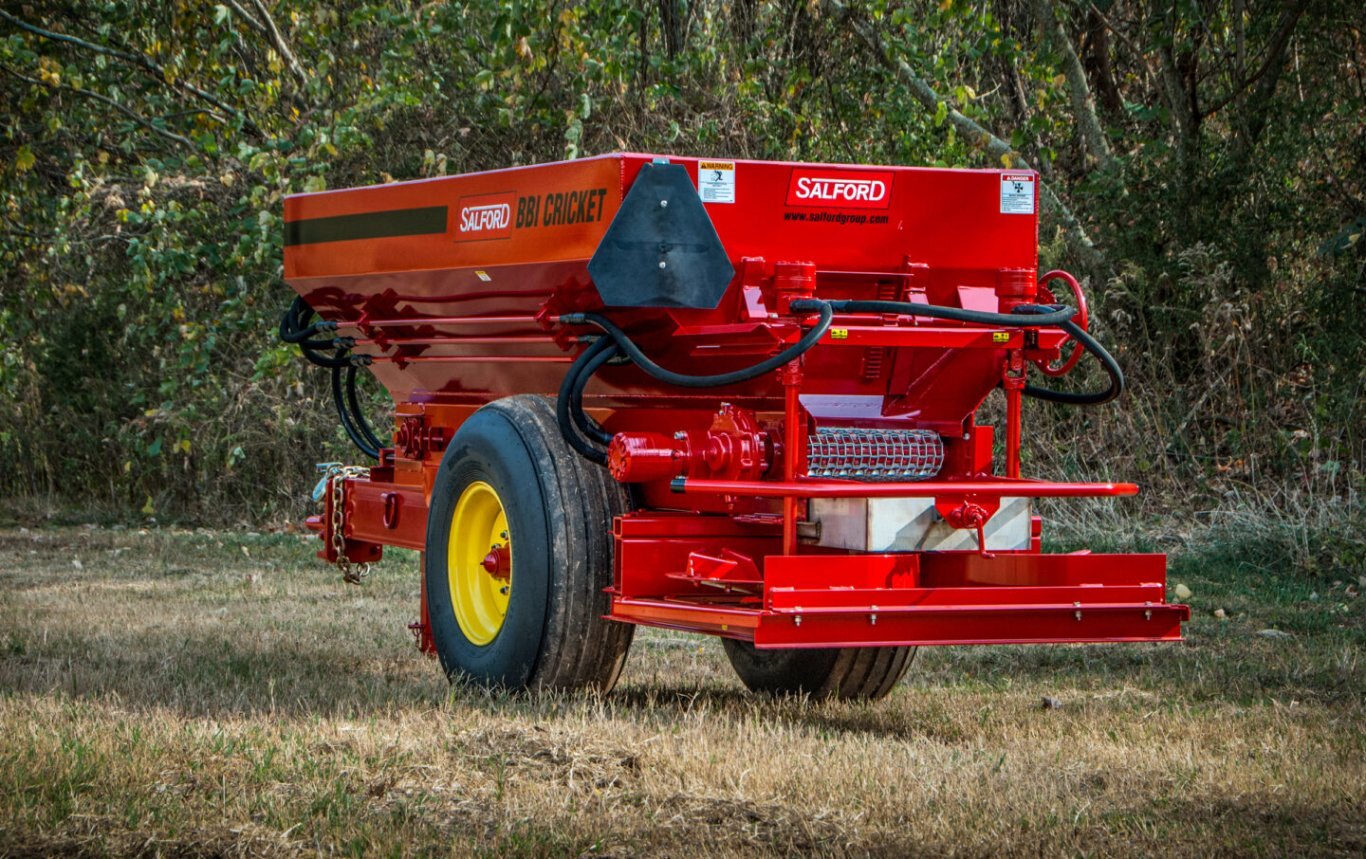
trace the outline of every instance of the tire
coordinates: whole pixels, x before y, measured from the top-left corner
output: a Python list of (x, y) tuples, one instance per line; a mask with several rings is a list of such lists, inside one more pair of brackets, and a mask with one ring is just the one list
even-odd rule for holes
[[(610, 689), (618, 679), (635, 627), (603, 618), (611, 609), (606, 589), (613, 581), (613, 517), (628, 510), (627, 492), (602, 467), (573, 453), (560, 434), (551, 400), (540, 396), (519, 395), (496, 401), (476, 411), (459, 429), (443, 457), (433, 486), (424, 557), (424, 572), (431, 631), (438, 657), (450, 680), (508, 689)], [(506, 613), (498, 619), (499, 598), (490, 589), (504, 579), (484, 581), (466, 560), (484, 550), (477, 537), (492, 533), (492, 554), (499, 551), (499, 534), (508, 553), (494, 566), (508, 576), (500, 589)], [(503, 515), (487, 532), (489, 490)], [(463, 536), (452, 542), (453, 518), (459, 513)]]
[(889, 647), (759, 650), (749, 643), (730, 639), (722, 639), (726, 655), (745, 686), (755, 692), (776, 695), (809, 695), (814, 698), (879, 700), (887, 696), (907, 672), (916, 651), (915, 647)]

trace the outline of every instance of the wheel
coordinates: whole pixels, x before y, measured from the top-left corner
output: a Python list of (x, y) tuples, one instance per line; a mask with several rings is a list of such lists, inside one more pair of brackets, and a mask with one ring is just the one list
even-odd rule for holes
[(759, 650), (749, 643), (730, 639), (722, 639), (726, 654), (743, 683), (752, 691), (777, 695), (808, 694), (815, 698), (859, 699), (877, 700), (887, 696), (906, 673), (913, 659), (916, 647), (889, 647)]
[(634, 626), (603, 619), (611, 607), (604, 589), (612, 585), (613, 517), (628, 510), (626, 491), (603, 468), (575, 454), (562, 439), (550, 400), (535, 396), (513, 396), (480, 408), (459, 429), (443, 457), (434, 482), (428, 520), (424, 572), (431, 631), (438, 657), (448, 677), (506, 689), (611, 689), (621, 671)]
[[(1073, 275), (1063, 270), (1054, 270), (1046, 273), (1038, 280), (1037, 293), (1042, 302), (1048, 304), (1057, 304), (1056, 299), (1049, 286), (1054, 279), (1061, 279), (1070, 287), (1077, 311), (1073, 321), (1084, 330), (1089, 331), (1089, 313), (1087, 301), (1079, 283)], [(1085, 350), (1075, 339), (1070, 338), (1059, 346), (1064, 348), (1070, 341), (1072, 349), (1059, 366), (1054, 366), (1046, 361), (1037, 360), (1032, 361), (1042, 372), (1051, 377), (1060, 377), (1070, 372), (1077, 365)]]

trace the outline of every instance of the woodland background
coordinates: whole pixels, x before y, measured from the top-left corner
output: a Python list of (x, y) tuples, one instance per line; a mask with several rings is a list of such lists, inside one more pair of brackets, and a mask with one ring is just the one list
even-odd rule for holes
[(1146, 485), (1139, 501), (1069, 513), (1072, 524), (1167, 534), (1229, 528), (1243, 548), (1321, 575), (1366, 565), (1360, 541), (1366, 351), (1366, 134), (1365, 17), (1359, 0), (1045, 0), (540, 2), (445, 2), (6, 0), (0, 6), (0, 489), (9, 518), (179, 522), (218, 525), (282, 523), (303, 514), (315, 461), (353, 459), (331, 413), (324, 377), (274, 339), (279, 316), (292, 295), (281, 282), (281, 197), (292, 192), (440, 175), (627, 149), (717, 156), (969, 167), (1032, 166), (1045, 180), (1040, 263), (1085, 275), (1098, 334), (1122, 362), (1132, 387), (1120, 404), (1088, 411), (1028, 406), (1027, 469), (1047, 476), (1126, 477)]

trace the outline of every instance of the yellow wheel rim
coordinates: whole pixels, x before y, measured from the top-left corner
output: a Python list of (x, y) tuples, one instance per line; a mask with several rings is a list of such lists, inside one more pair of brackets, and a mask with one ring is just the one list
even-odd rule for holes
[(486, 645), (497, 636), (505, 620), (512, 583), (512, 549), (506, 514), (500, 499), (493, 487), (481, 480), (468, 485), (457, 502), (452, 518), (448, 547), (448, 577), (453, 609), (459, 627), (469, 641), (477, 645)]

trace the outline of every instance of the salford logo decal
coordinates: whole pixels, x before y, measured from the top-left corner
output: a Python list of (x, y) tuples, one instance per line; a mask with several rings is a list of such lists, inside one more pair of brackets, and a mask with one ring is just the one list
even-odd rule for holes
[(461, 199), (458, 207), (454, 241), (465, 241), (509, 238), (512, 226), (512, 209), (515, 202), (515, 195), (510, 193), (499, 193), (465, 197)]
[(786, 202), (788, 206), (805, 206), (829, 208), (887, 208), (890, 204), (892, 172), (881, 171), (797, 168), (792, 171)]

